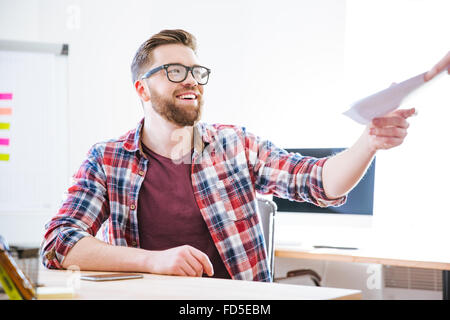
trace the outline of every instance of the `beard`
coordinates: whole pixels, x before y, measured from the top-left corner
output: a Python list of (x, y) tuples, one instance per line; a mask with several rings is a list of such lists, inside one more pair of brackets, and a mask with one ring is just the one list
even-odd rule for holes
[(161, 95), (154, 91), (150, 88), (151, 97), (151, 101), (153, 109), (161, 116), (168, 121), (182, 127), (188, 126), (192, 126), (200, 120), (202, 112), (203, 103), (202, 96), (199, 94), (197, 97), (197, 106), (189, 105), (185, 106), (181, 105), (177, 105), (176, 98), (169, 97)]

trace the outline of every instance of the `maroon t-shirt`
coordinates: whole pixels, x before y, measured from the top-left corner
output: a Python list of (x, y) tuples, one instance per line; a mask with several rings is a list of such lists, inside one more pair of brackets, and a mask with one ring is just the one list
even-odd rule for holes
[(143, 150), (149, 160), (147, 172), (139, 193), (138, 204), (138, 223), (140, 247), (149, 250), (164, 250), (184, 245), (189, 245), (207, 254), (214, 268), (214, 278), (231, 278), (215, 246), (195, 199), (191, 179), (191, 162), (176, 164), (170, 159), (157, 154), (142, 144)]

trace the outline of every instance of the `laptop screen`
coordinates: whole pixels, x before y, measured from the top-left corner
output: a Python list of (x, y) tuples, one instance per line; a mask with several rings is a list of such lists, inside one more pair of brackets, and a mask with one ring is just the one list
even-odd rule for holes
[[(322, 208), (306, 202), (297, 202), (279, 198), (274, 196), (273, 201), (277, 204), (278, 212), (294, 212), (317, 213), (353, 214), (366, 215), (373, 215), (374, 187), (375, 163), (375, 157), (364, 176), (348, 195), (347, 202), (343, 205), (339, 207), (332, 207)], [(299, 153), (304, 156), (310, 156), (320, 158), (334, 155), (346, 149), (343, 148), (312, 148), (308, 149), (304, 148), (298, 149), (285, 149), (286, 151)]]

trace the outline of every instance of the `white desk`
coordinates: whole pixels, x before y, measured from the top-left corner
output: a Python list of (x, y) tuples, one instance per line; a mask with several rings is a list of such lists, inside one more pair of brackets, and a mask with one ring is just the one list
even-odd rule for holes
[[(289, 245), (285, 243), (275, 243), (275, 256), (277, 257), (333, 261), (380, 264), (385, 265), (442, 270), (443, 274), (443, 300), (449, 300), (450, 276), (449, 278), (450, 262), (450, 253), (444, 242), (436, 242), (432, 248), (430, 241), (427, 245), (420, 241), (416, 241), (412, 240), (406, 243), (401, 241), (383, 242), (380, 241), (381, 237), (387, 235), (379, 235), (379, 237), (373, 237), (373, 241), (366, 242), (364, 246), (356, 250), (328, 249), (316, 249), (299, 245)], [(437, 243), (441, 244), (442, 248), (436, 248)]]
[[(355, 290), (321, 287), (292, 285), (286, 284), (205, 278), (180, 277), (149, 274), (144, 274), (144, 279), (139, 279), (101, 282), (95, 282), (80, 280), (79, 287), (76, 291), (75, 299), (141, 299), (164, 300), (242, 300), (315, 300), (342, 299), (361, 299), (361, 291)], [(51, 270), (43, 269), (39, 276), (39, 282), (47, 286), (66, 286), (69, 278), (77, 275), (64, 270)], [(104, 272), (92, 272), (82, 271), (83, 274), (106, 273)]]

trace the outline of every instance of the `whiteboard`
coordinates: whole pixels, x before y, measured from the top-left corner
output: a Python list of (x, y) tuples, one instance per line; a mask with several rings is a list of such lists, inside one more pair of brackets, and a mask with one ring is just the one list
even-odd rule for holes
[(68, 45), (60, 44), (0, 40), (0, 215), (8, 214), (38, 212), (55, 212), (59, 207), (62, 197), (62, 193), (68, 182), (68, 95), (67, 82)]

